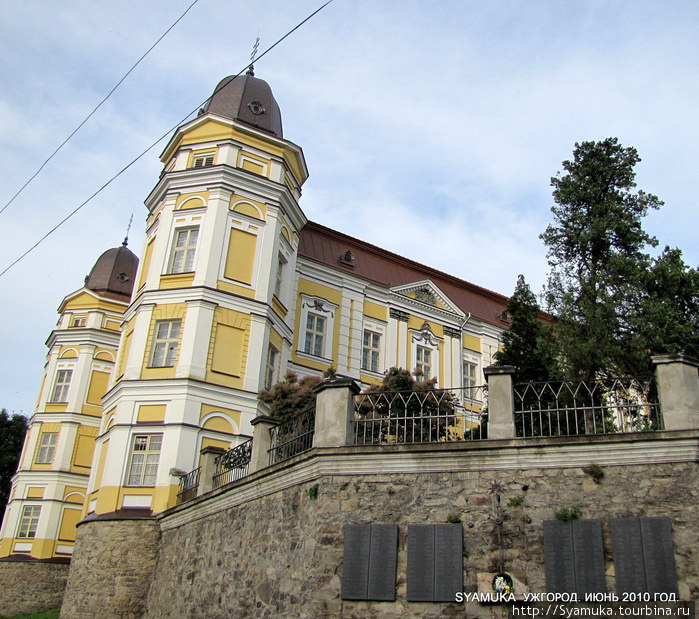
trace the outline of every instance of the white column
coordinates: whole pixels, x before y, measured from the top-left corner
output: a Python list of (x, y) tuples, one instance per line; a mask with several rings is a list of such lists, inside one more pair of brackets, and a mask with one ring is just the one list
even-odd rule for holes
[(206, 366), (215, 308), (217, 304), (202, 300), (189, 300), (187, 304), (186, 318), (182, 335), (181, 348), (175, 376), (179, 378), (191, 377), (204, 380), (206, 376)]
[(202, 220), (200, 228), (195, 263), (195, 275), (193, 285), (204, 285), (215, 288), (217, 284), (222, 257), (225, 259), (225, 248), (227, 244), (229, 232), (228, 219), (228, 206), (230, 199), (231, 191), (213, 187), (209, 192), (209, 197), (205, 219)]

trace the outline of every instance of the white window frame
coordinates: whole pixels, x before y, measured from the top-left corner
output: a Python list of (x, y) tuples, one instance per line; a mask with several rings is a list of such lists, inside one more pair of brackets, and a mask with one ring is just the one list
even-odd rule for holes
[(59, 434), (58, 432), (40, 432), (39, 445), (35, 460), (35, 464), (51, 464), (54, 458)]
[[(468, 388), (482, 386), (484, 382), (480, 371), (481, 361), (479, 356), (464, 350), (462, 358), (462, 386), (464, 389), (463, 396), (465, 401), (477, 402), (481, 402), (478, 392), (473, 389)], [(467, 375), (467, 368), (473, 368), (472, 376)]]
[[(385, 364), (384, 359), (384, 350), (386, 331), (386, 323), (365, 319), (363, 323), (362, 330), (361, 352), (360, 367), (361, 372), (378, 376), (383, 374)], [(372, 369), (369, 364), (365, 364), (365, 356), (367, 349), (365, 342), (365, 335), (367, 332), (378, 337), (378, 348), (371, 348), (378, 353), (376, 359), (376, 368)]]
[(72, 379), (73, 369), (71, 368), (59, 368), (56, 372), (56, 376), (52, 390), (51, 403), (68, 403), (68, 396)]
[(81, 315), (75, 315), (71, 317), (70, 328), (82, 328), (86, 327), (87, 323), (87, 316)]
[(212, 152), (201, 153), (194, 155), (192, 161), (192, 168), (200, 168), (213, 166), (215, 163), (215, 158), (216, 154), (215, 151), (210, 151)]
[(429, 362), (430, 370), (429, 375), (423, 374), (423, 380), (429, 380), (435, 377), (439, 379), (440, 358), (439, 345), (441, 340), (434, 335), (429, 325), (426, 321), (420, 331), (413, 331), (411, 335), (411, 355), (413, 370), (418, 369), (418, 348), (430, 351), (430, 358)]
[[(336, 311), (338, 306), (322, 298), (302, 294), (301, 313), (299, 325), (298, 354), (302, 357), (315, 360), (321, 359), (322, 361), (332, 363), (332, 353), (334, 330), (334, 323)], [(322, 335), (323, 339), (319, 355), (314, 352), (306, 352), (306, 344), (308, 329), (308, 320), (309, 316), (313, 316), (325, 319), (325, 327)]]
[[(199, 238), (200, 226), (198, 225), (176, 227), (174, 230), (168, 267), (167, 274), (176, 274), (189, 273), (194, 271), (197, 246)], [(178, 245), (180, 237), (182, 233), (186, 234), (186, 245)], [(191, 240), (191, 234), (196, 231), (196, 237), (193, 243)], [(179, 256), (183, 256), (180, 264), (176, 264)]]
[(16, 537), (22, 539), (32, 539), (36, 537), (37, 528), (41, 512), (41, 505), (24, 505), (20, 517)]
[[(182, 330), (182, 319), (155, 320), (151, 344), (149, 367), (153, 368), (158, 367), (174, 367), (176, 362), (179, 345), (179, 340)], [(160, 326), (168, 325), (167, 332), (163, 333)], [(176, 323), (177, 331), (175, 336), (172, 335), (173, 327)]]
[(134, 434), (131, 443), (129, 462), (125, 483), (126, 486), (133, 487), (151, 487), (156, 485), (160, 457), (162, 450), (163, 433), (147, 434)]
[(265, 370), (264, 383), (264, 389), (270, 389), (276, 382), (277, 370), (280, 352), (277, 347), (270, 343), (268, 347)]
[(282, 252), (279, 250), (277, 264), (277, 270), (275, 276), (275, 283), (274, 294), (278, 300), (282, 301), (283, 297), (284, 281), (284, 277), (288, 263), (288, 261)]

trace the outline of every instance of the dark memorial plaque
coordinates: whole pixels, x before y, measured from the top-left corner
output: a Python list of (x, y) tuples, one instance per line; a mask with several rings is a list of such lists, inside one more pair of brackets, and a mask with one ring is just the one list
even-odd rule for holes
[(407, 576), (407, 600), (413, 602), (432, 601), (434, 592), (434, 576), (435, 542), (434, 525), (409, 525), (408, 530), (408, 553)]
[(367, 600), (382, 601), (394, 601), (396, 596), (397, 541), (397, 524), (373, 524), (371, 528), (371, 539), (368, 572), (368, 583)]
[(369, 562), (371, 538), (371, 525), (353, 525), (349, 524), (344, 526), (344, 554), (342, 580), (342, 599), (351, 600), (366, 600), (368, 591)]
[(616, 585), (617, 594), (630, 593), (646, 592), (646, 581), (645, 564), (643, 556), (643, 545), (640, 522), (640, 518), (619, 518), (611, 520), (611, 527)]
[(546, 587), (548, 593), (571, 593), (576, 591), (572, 528), (570, 523), (557, 520), (544, 521), (544, 542)]
[(463, 591), (463, 529), (461, 524), (443, 524), (435, 526), (435, 581), (433, 602), (453, 602), (457, 592)]
[(640, 526), (643, 543), (643, 551), (647, 584), (647, 591), (652, 594), (657, 593), (677, 593), (678, 589), (672, 536), (671, 521), (666, 517), (645, 517), (640, 519)]
[(601, 525), (601, 521), (596, 519), (585, 519), (571, 521), (573, 542), (576, 590), (581, 599), (587, 593), (602, 593), (607, 591), (604, 564), (604, 556)]

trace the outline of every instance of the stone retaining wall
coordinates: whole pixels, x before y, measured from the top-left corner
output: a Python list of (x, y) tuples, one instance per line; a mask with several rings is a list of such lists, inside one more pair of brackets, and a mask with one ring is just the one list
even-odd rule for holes
[(152, 579), (160, 535), (157, 522), (152, 519), (98, 520), (83, 523), (79, 526), (71, 568), (61, 611), (61, 619), (110, 619), (140, 617), (144, 614), (148, 589)]
[(0, 562), (0, 616), (11, 616), (60, 608), (66, 585), (70, 563), (39, 560), (10, 560)]
[[(525, 581), (531, 591), (545, 591), (543, 540), (543, 521), (554, 517), (554, 510), (580, 504), (585, 518), (602, 518), (608, 588), (615, 590), (609, 518), (632, 516), (666, 516), (671, 517), (681, 599), (699, 599), (699, 535), (692, 515), (699, 500), (699, 488), (696, 461), (642, 465), (604, 466), (604, 478), (598, 484), (579, 468), (537, 468), (476, 471), (347, 475), (325, 475), (265, 495), (265, 479), (254, 482), (260, 497), (216, 511), (204, 500), (166, 515), (161, 521), (163, 536), (147, 609), (148, 617), (386, 617), (463, 615), (490, 617), (492, 608), (478, 605), (410, 603), (406, 601), (407, 524), (444, 523), (453, 515), (461, 515), (465, 543), (464, 574), (465, 591), (474, 591), (478, 572), (496, 572), (501, 555), (506, 569)], [(398, 583), (396, 603), (349, 602), (340, 599), (343, 553), (343, 526), (348, 523), (395, 523), (399, 525)], [(495, 482), (502, 486), (501, 501), (505, 514), (502, 536), (502, 555), (497, 540), (492, 489)]]

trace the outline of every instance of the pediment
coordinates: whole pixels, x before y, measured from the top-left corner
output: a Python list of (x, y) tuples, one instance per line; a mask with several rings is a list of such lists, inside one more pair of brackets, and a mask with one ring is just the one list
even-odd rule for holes
[(465, 317), (464, 312), (453, 302), (448, 297), (445, 293), (430, 280), (422, 280), (417, 282), (392, 287), (390, 290), (392, 296), (403, 303), (426, 310), (432, 307), (432, 311), (453, 316)]

